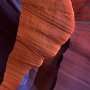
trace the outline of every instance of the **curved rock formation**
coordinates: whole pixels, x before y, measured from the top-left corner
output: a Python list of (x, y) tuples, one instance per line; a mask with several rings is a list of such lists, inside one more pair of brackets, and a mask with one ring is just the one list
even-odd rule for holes
[(22, 0), (22, 11), (19, 26), (19, 30), (18, 30), (16, 43), (13, 51), (10, 57), (10, 59), (17, 60), (24, 63), (24, 65), (27, 65), (27, 68), (33, 67), (40, 67), (40, 66), (45, 58), (52, 57), (56, 54), (62, 44), (64, 44), (69, 38), (74, 30), (74, 16), (72, 6), (70, 0), (56, 0), (58, 1), (52, 0)]

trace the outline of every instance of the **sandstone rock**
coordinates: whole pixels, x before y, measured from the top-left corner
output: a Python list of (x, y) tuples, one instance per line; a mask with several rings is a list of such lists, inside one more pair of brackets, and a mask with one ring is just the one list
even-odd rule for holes
[(42, 63), (44, 59), (49, 57), (49, 58), (54, 56), (57, 52), (62, 44), (64, 44), (69, 38), (74, 30), (74, 16), (72, 6), (70, 0), (38, 0), (22, 0), (22, 11), (19, 26), (19, 30), (18, 30), (16, 43), (13, 51), (11, 55), (10, 54), (10, 59), (17, 60), (21, 62), (23, 62), (24, 65), (27, 65), (27, 68), (34, 67), (39, 67)]
[(77, 20), (81, 21), (80, 20), (86, 21), (90, 21), (90, 0), (71, 0), (72, 2), (75, 14), (76, 21)]

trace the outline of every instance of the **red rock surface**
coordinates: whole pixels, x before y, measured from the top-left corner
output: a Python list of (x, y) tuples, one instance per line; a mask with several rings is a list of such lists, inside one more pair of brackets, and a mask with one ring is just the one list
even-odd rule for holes
[(71, 0), (72, 2), (75, 14), (76, 21), (77, 20), (90, 21), (90, 0)]
[[(40, 0), (22, 0), (22, 11), (20, 20), (19, 29), (17, 34), (17, 38), (15, 46), (13, 51), (11, 55), (12, 57), (10, 58), (17, 60), (22, 61), (20, 62), (24, 61), (24, 63), (28, 63), (32, 65), (31, 66), (34, 66), (39, 67), (42, 63), (44, 59), (49, 57), (49, 58), (55, 55), (59, 49), (61, 45), (65, 43), (69, 38), (73, 32), (74, 30), (74, 17), (73, 10), (71, 4), (72, 3), (68, 0), (58, 0), (58, 2), (54, 0), (44, 0), (46, 1)], [(28, 66), (30, 67), (30, 65)]]
[(62, 62), (61, 67), (59, 70), (58, 75), (58, 77), (55, 89), (53, 90), (90, 90), (90, 77), (89, 79), (90, 75), (90, 22), (82, 22), (78, 21), (80, 22), (76, 22), (76, 26), (75, 31), (71, 38), (70, 48), (67, 51), (64, 56), (64, 58)]

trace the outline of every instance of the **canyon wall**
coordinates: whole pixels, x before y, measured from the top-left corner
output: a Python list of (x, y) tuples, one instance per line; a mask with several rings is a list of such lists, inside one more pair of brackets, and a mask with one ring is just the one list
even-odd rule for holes
[(77, 20), (90, 21), (90, 0), (71, 0), (73, 5), (73, 7), (75, 14), (75, 19)]

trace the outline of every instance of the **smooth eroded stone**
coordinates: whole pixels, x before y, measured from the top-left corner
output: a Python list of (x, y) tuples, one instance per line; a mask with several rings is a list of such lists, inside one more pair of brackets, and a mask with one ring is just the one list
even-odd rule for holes
[(80, 21), (90, 21), (90, 0), (71, 0), (72, 2), (75, 14), (75, 20)]
[(45, 58), (49, 58), (55, 55), (59, 49), (61, 45), (65, 43), (70, 37), (74, 30), (74, 15), (72, 7), (70, 0), (35, 0), (22, 0), (22, 11), (19, 24), (19, 29), (17, 35), (16, 43), (13, 51), (10, 56), (10, 59), (13, 59), (18, 60), (22, 62), (26, 65), (27, 65), (27, 68), (34, 67), (40, 67), (40, 66)]

